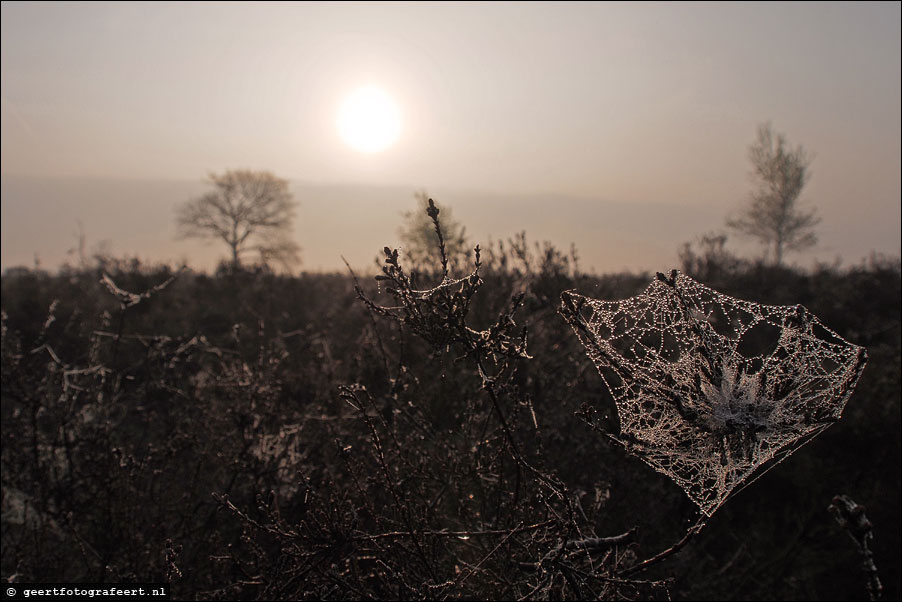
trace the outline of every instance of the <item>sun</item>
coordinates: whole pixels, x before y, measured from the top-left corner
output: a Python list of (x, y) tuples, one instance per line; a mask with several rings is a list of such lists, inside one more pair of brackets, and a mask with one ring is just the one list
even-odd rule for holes
[(400, 138), (401, 124), (401, 115), (398, 106), (388, 94), (377, 86), (366, 86), (356, 90), (345, 99), (338, 113), (336, 124), (342, 140), (353, 149), (365, 153), (374, 153), (383, 151), (392, 146)]

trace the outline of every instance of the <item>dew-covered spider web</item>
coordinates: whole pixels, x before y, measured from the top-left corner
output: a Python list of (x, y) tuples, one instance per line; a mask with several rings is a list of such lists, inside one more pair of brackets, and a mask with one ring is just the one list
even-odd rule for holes
[(739, 487), (746, 485), (838, 420), (866, 362), (866, 349), (848, 343), (801, 306), (774, 306), (739, 300), (717, 292), (674, 270), (669, 277), (660, 273), (641, 295), (619, 301), (600, 301), (569, 292), (562, 293), (562, 314), (569, 321), (614, 398), (620, 423), (620, 435), (613, 435), (626, 449), (677, 483), (708, 517)]

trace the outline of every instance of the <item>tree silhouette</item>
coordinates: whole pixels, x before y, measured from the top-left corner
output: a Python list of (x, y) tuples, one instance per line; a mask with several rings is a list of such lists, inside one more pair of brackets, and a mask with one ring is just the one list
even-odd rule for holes
[(768, 122), (759, 126), (756, 141), (749, 148), (749, 156), (753, 167), (751, 175), (756, 185), (750, 196), (750, 202), (737, 217), (727, 220), (727, 226), (744, 235), (757, 239), (763, 244), (772, 248), (774, 264), (781, 265), (785, 251), (790, 250), (797, 251), (814, 245), (818, 241), (813, 229), (820, 221), (814, 209), (804, 210), (798, 206), (799, 195), (810, 176), (809, 168), (811, 159), (803, 147), (790, 148), (783, 134), (774, 134)]
[(221, 240), (229, 246), (231, 253), (231, 264), (234, 269), (240, 266), (242, 257), (247, 251), (257, 251), (261, 263), (268, 265), (274, 261), (288, 267), (299, 262), (300, 247), (289, 238), (289, 234), (296, 204), (288, 189), (288, 182), (267, 171), (228, 170), (221, 175), (210, 174), (209, 179), (215, 189), (198, 198), (186, 202), (179, 209), (177, 220), (180, 238), (193, 238)]
[[(404, 213), (404, 224), (398, 231), (406, 264), (419, 271), (434, 269), (441, 264), (440, 251), (438, 247), (434, 223), (426, 211), (430, 197), (425, 190), (420, 190), (414, 193), (418, 209)], [(442, 214), (442, 229), (446, 254), (452, 271), (463, 269), (467, 264), (469, 249), (464, 226), (453, 219), (450, 209), (443, 206), (441, 210)]]

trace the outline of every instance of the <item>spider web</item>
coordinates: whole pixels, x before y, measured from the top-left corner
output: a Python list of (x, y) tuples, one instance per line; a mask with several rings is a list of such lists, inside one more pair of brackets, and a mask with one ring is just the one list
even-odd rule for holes
[(562, 314), (571, 324), (613, 396), (620, 422), (620, 435), (614, 436), (626, 449), (678, 484), (707, 517), (712, 515), (738, 487), (748, 485), (839, 418), (866, 362), (866, 349), (848, 343), (801, 306), (772, 306), (740, 300), (721, 294), (674, 270), (669, 277), (660, 274), (641, 295), (620, 301), (600, 301), (569, 292), (562, 293)]

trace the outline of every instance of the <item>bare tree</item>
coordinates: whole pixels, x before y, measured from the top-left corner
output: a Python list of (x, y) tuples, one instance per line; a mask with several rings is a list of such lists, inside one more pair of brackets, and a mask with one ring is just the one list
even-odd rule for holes
[(699, 280), (709, 282), (733, 274), (739, 269), (745, 266), (746, 262), (735, 255), (725, 247), (728, 239), (727, 234), (720, 232), (709, 232), (698, 237), (693, 241), (684, 243), (678, 251), (681, 269), (685, 273)]
[(750, 196), (750, 202), (737, 217), (728, 220), (726, 225), (742, 234), (756, 239), (773, 250), (773, 263), (781, 265), (785, 251), (798, 251), (814, 245), (818, 241), (813, 229), (820, 221), (814, 209), (806, 210), (799, 207), (798, 202), (802, 190), (810, 176), (809, 170), (811, 158), (801, 145), (791, 149), (783, 134), (774, 134), (769, 123), (759, 126), (756, 141), (749, 147), (749, 156), (753, 167), (751, 175), (756, 185)]
[(220, 239), (230, 247), (232, 268), (240, 266), (243, 253), (256, 250), (262, 263), (267, 264), (276, 261), (287, 267), (299, 262), (300, 247), (289, 238), (296, 203), (289, 192), (287, 180), (278, 178), (268, 171), (229, 170), (221, 175), (210, 174), (209, 179), (216, 189), (198, 198), (188, 201), (180, 207), (177, 218), (180, 238)]
[[(434, 224), (427, 211), (429, 196), (425, 190), (420, 190), (414, 193), (418, 209), (404, 213), (405, 224), (398, 230), (406, 262), (415, 269), (420, 271), (435, 270), (442, 263)], [(446, 253), (452, 271), (462, 269), (467, 263), (469, 249), (464, 226), (454, 220), (449, 209), (442, 206), (442, 217), (441, 221)]]

